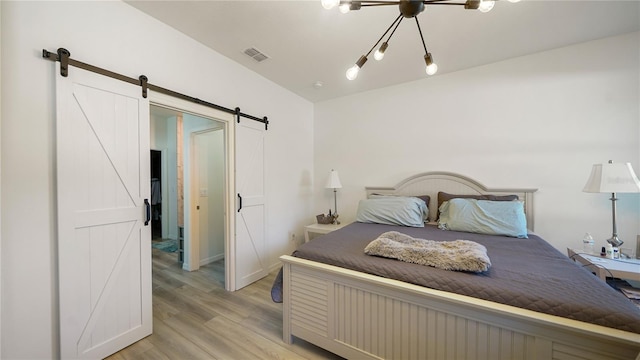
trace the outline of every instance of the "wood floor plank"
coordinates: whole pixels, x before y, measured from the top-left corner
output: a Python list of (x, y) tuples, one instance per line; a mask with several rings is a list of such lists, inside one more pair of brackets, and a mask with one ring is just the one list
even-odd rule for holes
[(148, 337), (143, 339), (135, 344), (122, 350), (115, 354), (110, 357), (111, 360), (130, 360), (139, 359), (143, 358), (145, 353), (154, 349), (153, 344), (149, 342)]
[(197, 303), (186, 297), (181, 293), (184, 291), (189, 289), (186, 285), (172, 291), (170, 291), (163, 288), (154, 289), (153, 297), (161, 299), (170, 304), (180, 312), (190, 312), (198, 315), (202, 321), (207, 321), (218, 315), (217, 313), (199, 305)]
[(180, 296), (184, 296), (201, 308), (218, 315), (223, 315), (236, 321), (239, 322), (241, 321), (250, 315), (252, 309), (252, 305), (247, 303), (242, 297), (235, 296), (230, 298), (231, 297), (226, 296), (227, 292), (223, 290), (212, 291), (205, 293), (195, 289), (184, 288), (180, 295)]
[(213, 331), (216, 336), (237, 347), (241, 347), (251, 355), (247, 358), (256, 359), (289, 359), (296, 358), (297, 354), (294, 353), (282, 346), (274, 346), (274, 343), (260, 335), (243, 327), (239, 324), (224, 317), (218, 317), (206, 323), (205, 326)]
[(232, 342), (227, 341), (224, 337), (220, 337), (216, 331), (206, 327), (199, 319), (192, 314), (184, 313), (171, 319), (167, 320), (167, 325), (181, 333), (197, 346), (209, 353), (214, 357), (220, 359), (248, 359), (254, 357), (242, 346), (238, 346)]
[(153, 314), (154, 318), (156, 318), (160, 320), (164, 320), (172, 317), (180, 313), (180, 309), (173, 305), (172, 300), (168, 300), (161, 296), (153, 296)]
[[(173, 270), (167, 270), (167, 268), (154, 268), (152, 272), (152, 283), (154, 287), (159, 286), (168, 289), (174, 289), (183, 286), (184, 282), (167, 274)], [(177, 271), (176, 269), (172, 271)]]
[(210, 359), (214, 358), (211, 354), (199, 347), (194, 345), (190, 340), (188, 334), (183, 334), (175, 330), (162, 321), (156, 320), (158, 321), (154, 321), (153, 332), (159, 336), (151, 338), (149, 340), (159, 352), (163, 356), (160, 358), (173, 359)]
[(172, 278), (192, 287), (199, 289), (203, 291), (209, 291), (214, 288), (223, 286), (224, 285), (219, 283), (214, 277), (208, 277), (200, 271), (189, 272), (185, 271), (168, 271), (169, 269), (163, 273)]
[(238, 359), (341, 359), (340, 357), (299, 339), (295, 339), (292, 345), (282, 342), (282, 305), (271, 301), (270, 292), (277, 270), (263, 279), (236, 292), (224, 291), (224, 260), (202, 266), (199, 271), (191, 272), (182, 270), (175, 253), (168, 253), (152, 248), (154, 330), (152, 335), (110, 356), (108, 360), (214, 359), (229, 360)]

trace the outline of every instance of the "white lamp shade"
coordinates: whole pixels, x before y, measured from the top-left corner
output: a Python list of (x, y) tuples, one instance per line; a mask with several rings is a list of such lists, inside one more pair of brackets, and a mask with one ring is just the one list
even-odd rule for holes
[(333, 189), (342, 188), (342, 187), (338, 174), (338, 172), (334, 170), (331, 170), (328, 180), (326, 184), (325, 188), (331, 188)]
[(630, 163), (608, 163), (604, 164), (594, 164), (589, 178), (582, 192), (595, 193), (636, 193), (640, 192), (640, 183)]

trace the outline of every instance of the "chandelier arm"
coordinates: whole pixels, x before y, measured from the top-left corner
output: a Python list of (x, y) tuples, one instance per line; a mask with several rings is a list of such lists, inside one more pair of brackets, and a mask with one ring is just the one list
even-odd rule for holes
[(370, 54), (377, 46), (384, 37), (396, 23), (397, 21), (398, 23), (402, 21), (402, 14), (400, 14), (392, 23), (378, 40), (368, 52), (366, 53), (365, 57), (368, 57)]
[(377, 7), (381, 6), (396, 5), (397, 7), (398, 3), (376, 3), (374, 4), (362, 4), (361, 7)]
[(437, 2), (434, 2), (430, 3), (425, 3), (425, 5), (443, 5), (460, 6), (464, 6), (467, 4), (463, 3), (445, 3)]
[[(362, 6), (379, 5), (398, 5), (400, 1), (385, 1), (387, 0), (378, 1), (370, 0), (372, 1), (366, 0), (362, 1), (361, 2)], [(346, 3), (350, 3), (353, 1), (349, 0), (345, 1), (346, 0), (342, 0), (341, 2), (340, 0), (340, 4)]]
[(415, 18), (416, 22), (422, 42), (425, 52), (425, 54), (428, 54), (428, 52), (424, 39), (421, 29), (418, 19), (417, 15)]
[(401, 18), (400, 21), (399, 20), (391, 33), (387, 39), (387, 42), (389, 42), (391, 38), (394, 34), (396, 30), (400, 24), (401, 22), (404, 18)]

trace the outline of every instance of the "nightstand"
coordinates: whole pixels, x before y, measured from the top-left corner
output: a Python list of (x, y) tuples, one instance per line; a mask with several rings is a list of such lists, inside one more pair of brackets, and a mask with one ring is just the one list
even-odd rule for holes
[(310, 241), (310, 234), (327, 234), (331, 232), (339, 229), (347, 225), (346, 223), (342, 223), (337, 225), (335, 224), (315, 224), (305, 226), (305, 242)]
[(640, 259), (610, 259), (594, 255), (585, 254), (573, 249), (569, 248), (567, 249), (569, 257), (575, 261), (588, 266), (591, 271), (595, 272), (596, 275), (603, 280), (605, 280), (607, 276), (628, 280), (635, 282), (640, 282)]
[[(568, 247), (567, 251), (570, 258), (579, 263), (586, 266), (601, 279), (619, 291), (632, 301), (640, 309), (640, 301), (637, 297), (638, 292), (640, 292), (640, 259), (610, 259), (601, 257), (597, 255), (593, 255), (581, 253)], [(607, 281), (607, 277), (616, 278)]]

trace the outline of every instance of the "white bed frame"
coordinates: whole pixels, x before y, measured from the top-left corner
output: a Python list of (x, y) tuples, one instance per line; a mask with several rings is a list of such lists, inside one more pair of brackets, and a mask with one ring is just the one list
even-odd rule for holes
[[(283, 334), (285, 343), (291, 343), (294, 336), (312, 343), (346, 358), (359, 359), (602, 359), (640, 359), (640, 335), (600, 326), (410, 284), (290, 256), (281, 256), (284, 265), (283, 296)], [(444, 172), (428, 172), (408, 178), (394, 187), (366, 187), (367, 194), (430, 195), (430, 219), (435, 218), (438, 190), (455, 194), (516, 194), (524, 201), (529, 228), (533, 229), (533, 194), (537, 189), (489, 189), (474, 180), (457, 174)]]

